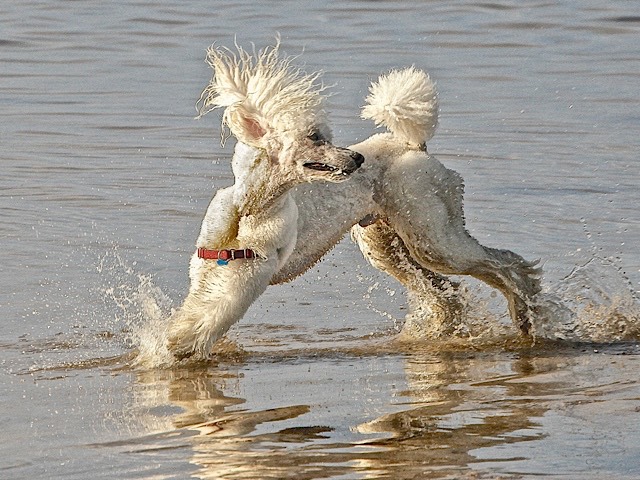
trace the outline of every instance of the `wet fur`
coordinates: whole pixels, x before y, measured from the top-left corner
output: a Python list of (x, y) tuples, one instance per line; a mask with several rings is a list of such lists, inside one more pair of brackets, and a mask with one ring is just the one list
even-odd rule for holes
[(283, 267), (297, 242), (298, 208), (289, 191), (299, 183), (317, 181), (341, 182), (359, 167), (363, 160), (360, 154), (330, 144), (329, 130), (324, 120), (322, 87), (316, 85), (317, 74), (308, 75), (292, 67), (289, 59), (279, 57), (277, 46), (251, 55), (239, 48), (237, 52), (216, 48), (208, 51), (208, 61), (214, 71), (213, 78), (201, 97), (200, 110), (202, 114), (217, 108), (224, 108), (223, 123), (237, 140), (232, 163), (235, 182), (232, 186), (217, 191), (208, 208), (195, 246), (210, 249), (252, 249), (259, 258), (233, 260), (222, 266), (214, 260), (203, 260), (194, 253), (190, 263), (190, 287), (187, 297), (169, 319), (167, 346), (175, 358), (191, 357), (206, 358), (215, 342), (236, 322), (240, 320), (254, 300), (264, 291), (277, 271)]
[[(525, 335), (530, 334), (533, 298), (540, 291), (539, 270), (534, 262), (527, 261), (514, 252), (485, 247), (470, 235), (465, 226), (463, 207), (463, 180), (459, 174), (447, 168), (427, 152), (426, 143), (436, 131), (438, 108), (435, 86), (426, 73), (413, 67), (391, 72), (372, 84), (362, 116), (389, 130), (348, 147), (363, 154), (366, 159), (364, 166), (345, 184), (297, 186), (292, 194), (298, 207), (298, 241), (286, 264), (272, 279), (272, 283), (286, 282), (306, 271), (339, 241), (349, 231), (367, 259), (377, 268), (395, 277), (407, 288), (412, 306), (421, 305), (420, 312), (415, 307), (410, 314), (405, 329), (409, 335), (425, 333), (430, 336), (447, 335), (447, 327), (459, 321), (464, 310), (456, 292), (458, 285), (448, 280), (444, 275), (470, 275), (501, 291), (507, 299), (510, 316), (519, 330)], [(416, 313), (427, 311), (427, 318), (416, 319)]]

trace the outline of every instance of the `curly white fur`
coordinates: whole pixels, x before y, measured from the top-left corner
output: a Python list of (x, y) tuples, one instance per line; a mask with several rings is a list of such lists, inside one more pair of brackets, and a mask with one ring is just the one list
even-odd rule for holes
[(303, 182), (319, 181), (340, 182), (348, 178), (363, 162), (362, 156), (350, 150), (333, 146), (322, 132), (329, 131), (324, 123), (322, 87), (314, 85), (319, 74), (307, 75), (292, 67), (290, 58), (279, 58), (277, 45), (251, 56), (239, 47), (237, 55), (222, 49), (209, 49), (208, 60), (214, 71), (213, 78), (201, 96), (201, 115), (217, 107), (224, 107), (223, 122), (237, 138), (232, 165), (236, 182), (231, 186), (217, 191), (205, 215), (196, 247), (214, 250), (252, 249), (258, 258), (234, 260), (222, 265), (213, 260), (205, 260), (194, 254), (190, 264), (190, 289), (180, 308), (169, 319), (167, 348), (177, 358), (195, 356), (205, 359), (210, 353), (214, 342), (242, 317), (253, 302), (266, 288), (274, 274), (283, 266), (295, 245), (297, 236), (297, 207), (289, 193), (290, 188)]
[(436, 87), (427, 73), (414, 67), (400, 70), (392, 70), (370, 86), (370, 94), (366, 99), (367, 104), (363, 107), (361, 116), (365, 119), (371, 119), (379, 126), (385, 126), (398, 140), (415, 145), (420, 145), (424, 144), (433, 137), (438, 123), (438, 103)]
[(272, 283), (285, 282), (306, 271), (340, 240), (349, 229), (360, 248), (373, 265), (398, 279), (408, 290), (412, 305), (430, 305), (422, 311), (432, 311), (433, 318), (421, 319), (429, 324), (421, 331), (446, 334), (447, 326), (458, 320), (463, 311), (461, 303), (452, 296), (457, 288), (441, 274), (471, 275), (500, 290), (506, 297), (512, 320), (523, 333), (530, 334), (533, 297), (540, 291), (539, 272), (534, 262), (528, 262), (513, 252), (485, 247), (469, 234), (465, 226), (463, 207), (463, 182), (461, 177), (427, 153), (425, 141), (432, 137), (437, 124), (437, 97), (434, 85), (425, 72), (412, 67), (383, 75), (372, 87), (362, 115), (386, 127), (390, 132), (377, 134), (349, 148), (364, 154), (366, 162), (350, 181), (339, 185), (310, 186), (301, 184), (293, 192), (299, 214), (296, 247), (285, 265), (272, 279)]
[(259, 133), (276, 132), (299, 132), (306, 135), (310, 126), (325, 121), (325, 116), (322, 107), (324, 99), (322, 93), (325, 87), (317, 85), (319, 73), (306, 74), (291, 64), (292, 58), (279, 58), (279, 42), (274, 47), (265, 49), (260, 52), (251, 54), (238, 46), (236, 55), (225, 48), (209, 47), (207, 54), (207, 62), (215, 72), (211, 81), (202, 94), (197, 106), (201, 116), (218, 107), (224, 107), (223, 122), (241, 142), (247, 143)]
[[(377, 134), (352, 147), (359, 154), (330, 145), (322, 107), (322, 87), (314, 85), (318, 74), (307, 75), (292, 67), (289, 59), (279, 59), (277, 46), (252, 55), (239, 48), (237, 55), (222, 49), (210, 49), (208, 60), (215, 72), (199, 103), (201, 115), (218, 107), (226, 108), (222, 119), (239, 141), (232, 161), (236, 184), (217, 193), (206, 214), (196, 246), (215, 249), (252, 248), (262, 257), (257, 260), (239, 260), (222, 267), (193, 256), (190, 269), (191, 287), (183, 305), (170, 319), (168, 348), (178, 358), (194, 354), (206, 358), (215, 340), (240, 318), (268, 284), (291, 280), (311, 267), (352, 227), (353, 237), (373, 265), (394, 276), (409, 289), (413, 301), (427, 300), (437, 305), (429, 310), (443, 316), (460, 314), (460, 304), (450, 297), (456, 286), (440, 274), (471, 275), (500, 290), (507, 298), (512, 319), (524, 334), (530, 331), (531, 300), (540, 290), (537, 268), (513, 252), (484, 247), (466, 231), (462, 206), (463, 183), (461, 177), (426, 152), (425, 142), (432, 136), (437, 124), (437, 98), (434, 85), (425, 73), (414, 68), (391, 72), (373, 85), (363, 115), (388, 128), (389, 133)], [(329, 180), (323, 185), (307, 183), (314, 180)], [(367, 160), (358, 171), (363, 155)]]

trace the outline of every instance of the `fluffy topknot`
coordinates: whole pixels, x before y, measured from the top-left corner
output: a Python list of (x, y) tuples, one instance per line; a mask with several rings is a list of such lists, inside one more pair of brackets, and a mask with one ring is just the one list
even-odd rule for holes
[(435, 85), (426, 72), (412, 67), (400, 70), (393, 70), (382, 76), (369, 87), (370, 94), (366, 99), (367, 103), (362, 110), (361, 116), (365, 119), (372, 119), (379, 126), (384, 126), (400, 140), (413, 145), (422, 145), (433, 137), (438, 121), (438, 103)]
[(237, 53), (225, 48), (211, 46), (207, 52), (207, 62), (214, 71), (212, 79), (202, 93), (196, 106), (201, 116), (219, 107), (225, 108), (223, 115), (223, 126), (228, 126), (232, 133), (242, 142), (251, 145), (259, 144), (261, 139), (266, 133), (273, 132), (302, 131), (307, 134), (311, 126), (324, 121), (322, 106), (325, 97), (322, 93), (325, 87), (315, 84), (321, 74), (317, 73), (307, 74), (292, 66), (290, 57), (279, 58), (279, 40), (275, 46), (266, 48), (252, 55), (236, 44)]

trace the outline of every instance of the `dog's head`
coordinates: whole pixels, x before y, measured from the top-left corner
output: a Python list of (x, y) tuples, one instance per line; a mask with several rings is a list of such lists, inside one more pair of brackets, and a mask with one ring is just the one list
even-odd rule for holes
[(324, 87), (316, 84), (320, 74), (307, 74), (292, 66), (290, 58), (278, 58), (279, 43), (273, 47), (251, 54), (237, 46), (237, 54), (226, 49), (212, 47), (208, 50), (207, 61), (214, 71), (212, 79), (203, 92), (197, 106), (201, 116), (219, 107), (224, 108), (223, 123), (240, 142), (266, 153), (273, 168), (293, 183), (318, 180), (337, 182), (343, 181), (363, 164), (364, 158), (358, 153), (333, 145), (323, 108), (324, 98)]

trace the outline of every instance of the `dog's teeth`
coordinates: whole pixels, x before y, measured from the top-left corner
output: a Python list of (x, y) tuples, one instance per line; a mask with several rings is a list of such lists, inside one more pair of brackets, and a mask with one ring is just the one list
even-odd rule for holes
[(326, 164), (318, 162), (310, 162), (303, 165), (306, 167), (315, 170), (329, 172), (335, 172), (338, 170), (336, 167)]

